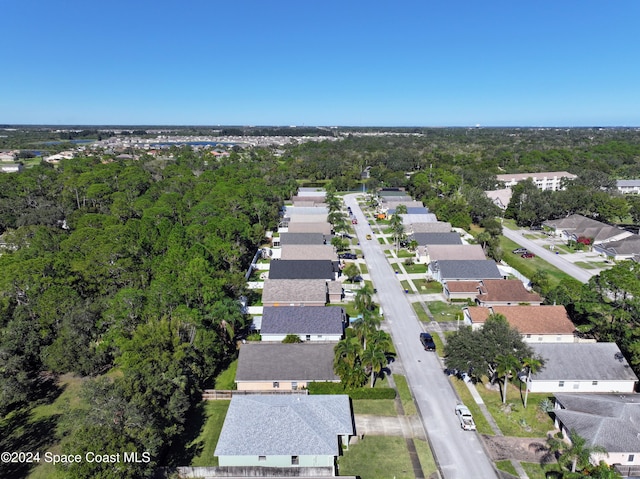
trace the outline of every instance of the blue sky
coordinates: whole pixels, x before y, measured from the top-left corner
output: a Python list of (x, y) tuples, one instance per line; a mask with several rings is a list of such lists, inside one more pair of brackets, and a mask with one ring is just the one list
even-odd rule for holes
[(415, 1), (339, 0), (312, 1), (196, 0), (171, 1), (123, 0), (101, 2), (86, 0), (0, 0), (2, 43), (0, 61), (0, 123), (59, 124), (281, 125), (482, 126), (640, 126), (640, 2), (636, 0), (597, 1), (589, 0), (483, 1), (427, 0)]

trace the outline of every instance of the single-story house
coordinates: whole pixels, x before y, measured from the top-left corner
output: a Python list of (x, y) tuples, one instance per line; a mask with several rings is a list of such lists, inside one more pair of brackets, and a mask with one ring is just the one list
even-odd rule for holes
[[(314, 215), (310, 214), (297, 214), (295, 215), (286, 217), (288, 225), (300, 223), (318, 223), (327, 222), (328, 218), (327, 214), (318, 214)], [(315, 209), (320, 209), (319, 207)]]
[(408, 235), (412, 235), (416, 233), (448, 233), (452, 232), (452, 225), (448, 222), (434, 221), (436, 222), (417, 222), (413, 223), (407, 227), (406, 232)]
[(343, 447), (348, 445), (349, 437), (355, 434), (349, 395), (249, 395), (232, 397), (214, 454), (218, 459), (219, 466), (296, 468), (309, 467), (330, 469), (336, 476), (335, 465)]
[(310, 259), (294, 260), (270, 260), (269, 279), (313, 279), (336, 280), (339, 274), (338, 262), (329, 260), (314, 260)]
[(539, 344), (531, 343), (536, 355), (543, 358), (545, 366), (542, 370), (532, 375), (529, 388), (530, 392), (553, 393), (634, 393), (638, 379), (618, 347), (615, 343), (597, 343), (560, 343), (556, 344), (546, 343)]
[(326, 221), (318, 221), (316, 222), (290, 222), (287, 228), (287, 233), (322, 233), (325, 237), (329, 237), (332, 233), (332, 228), (331, 224)]
[(484, 279), (502, 279), (503, 275), (500, 272), (494, 260), (441, 260), (429, 263), (427, 275), (436, 281), (442, 283), (446, 281), (476, 281)]
[(264, 307), (260, 331), (263, 341), (282, 341), (287, 335), (292, 334), (298, 335), (302, 341), (325, 341), (338, 342), (342, 337), (347, 323), (346, 312), (340, 306), (321, 306), (317, 307), (309, 306), (301, 307), (281, 306), (279, 307)]
[(463, 244), (461, 238), (459, 234), (455, 232), (449, 232), (445, 233), (414, 233), (411, 238), (416, 241), (419, 246), (436, 245), (459, 245)]
[(324, 206), (310, 207), (304, 207), (284, 206), (284, 217), (292, 218), (299, 216), (305, 216), (310, 215), (314, 216), (318, 215), (323, 216), (327, 216), (329, 212), (328, 207)]
[(305, 259), (337, 261), (338, 257), (334, 247), (331, 245), (295, 245), (291, 244), (289, 245), (285, 245), (281, 247), (280, 255), (280, 259), (285, 260), (300, 260)]
[(327, 281), (322, 279), (265, 279), (262, 295), (262, 300), (263, 306), (324, 306), (328, 300)]
[(301, 207), (319, 207), (317, 206), (327, 207), (325, 202), (326, 198), (324, 195), (314, 195), (316, 196), (308, 195), (296, 195), (291, 198), (294, 208)]
[(312, 187), (299, 187), (297, 194), (299, 196), (318, 196), (324, 198), (326, 198), (326, 190), (322, 188)]
[(450, 301), (455, 300), (475, 300), (478, 293), (478, 281), (451, 281), (447, 280), (442, 283), (444, 296)]
[(325, 235), (320, 232), (311, 232), (301, 233), (288, 232), (284, 233), (280, 233), (279, 237), (273, 237), (273, 247), (293, 244), (304, 245), (323, 245), (327, 243)]
[(593, 250), (605, 256), (609, 259), (617, 261), (633, 259), (636, 255), (640, 254), (640, 235), (633, 234), (620, 240), (594, 245)]
[(340, 382), (340, 378), (334, 373), (333, 366), (335, 343), (308, 343), (288, 344), (280, 342), (248, 342), (240, 346), (235, 381), (238, 390), (244, 391), (248, 390), (252, 391), (295, 390), (302, 388), (307, 388), (310, 382)]
[(493, 314), (500, 314), (504, 316), (509, 324), (520, 332), (525, 342), (530, 343), (572, 343), (576, 341), (575, 333), (575, 326), (569, 318), (563, 305), (546, 305), (534, 306), (520, 305), (516, 306), (468, 307), (463, 310), (465, 323), (471, 325), (473, 329), (479, 329), (484, 325), (488, 317)]
[(431, 244), (433, 245), (419, 246), (416, 250), (416, 262), (423, 263), (429, 263), (433, 261), (446, 260), (487, 260), (481, 245), (473, 245), (457, 244), (453, 245)]
[(609, 225), (578, 214), (574, 214), (567, 217), (543, 222), (543, 225), (554, 230), (555, 234), (566, 240), (571, 240), (576, 241), (580, 238), (589, 238), (592, 245), (596, 245), (609, 242), (618, 241), (634, 234), (621, 228)]
[(399, 216), (401, 216), (403, 225), (408, 228), (413, 224), (418, 223), (437, 222), (437, 216), (432, 213), (427, 213), (425, 214), (403, 214)]
[(485, 279), (480, 282), (476, 302), (480, 306), (507, 306), (520, 305), (524, 303), (531, 305), (541, 305), (543, 300), (539, 294), (530, 291), (526, 289), (520, 280), (501, 280)]
[(565, 394), (557, 393), (555, 397), (555, 408), (554, 412), (556, 425), (567, 438), (570, 431), (574, 431), (587, 441), (587, 446), (597, 445), (603, 447), (608, 454), (593, 454), (591, 460), (595, 465), (601, 461), (611, 465), (618, 465), (621, 472), (625, 472), (625, 466), (640, 466), (640, 396), (636, 394)]

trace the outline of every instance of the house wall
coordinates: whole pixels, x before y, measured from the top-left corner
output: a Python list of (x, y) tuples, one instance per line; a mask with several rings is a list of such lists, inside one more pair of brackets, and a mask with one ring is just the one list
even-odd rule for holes
[[(606, 464), (611, 465), (618, 464), (624, 466), (636, 466), (640, 465), (640, 451), (635, 452), (611, 452), (607, 455), (597, 454), (592, 455), (592, 463), (598, 463), (603, 460)], [(631, 461), (628, 460), (632, 457)]]
[[(300, 334), (299, 337), (302, 341), (323, 342), (337, 342), (341, 340), (341, 335), (310, 335), (307, 339), (307, 335), (303, 334)], [(264, 342), (281, 342), (285, 339), (286, 335), (284, 334), (262, 334), (260, 339)]]
[(570, 343), (577, 342), (576, 337), (572, 334), (550, 334), (546, 335), (542, 334), (526, 334), (522, 336), (523, 341), (527, 343)]
[(633, 393), (635, 388), (635, 381), (597, 381), (597, 384), (593, 384), (594, 381), (587, 381), (565, 380), (562, 387), (559, 380), (538, 380), (532, 377), (529, 390), (533, 393), (554, 393), (558, 392), (571, 393)]
[(334, 463), (334, 456), (298, 456), (298, 465), (292, 465), (292, 456), (269, 455), (267, 456), (218, 456), (218, 460), (219, 466), (251, 466), (274, 467), (296, 468), (297, 467), (333, 467)]
[(315, 302), (310, 301), (310, 302), (299, 301), (295, 302), (288, 302), (284, 300), (282, 301), (276, 301), (264, 302), (263, 305), (265, 307), (269, 306), (273, 307), (284, 306), (325, 306), (326, 302), (315, 301)]
[[(285, 391), (294, 390), (294, 381), (257, 381), (253, 382), (245, 381), (240, 382), (236, 381), (237, 390), (248, 391), (267, 391), (278, 390)], [(302, 381), (295, 381), (296, 389), (307, 388), (308, 384), (308, 381), (304, 380)], [(278, 387), (274, 387), (274, 383), (277, 383)]]

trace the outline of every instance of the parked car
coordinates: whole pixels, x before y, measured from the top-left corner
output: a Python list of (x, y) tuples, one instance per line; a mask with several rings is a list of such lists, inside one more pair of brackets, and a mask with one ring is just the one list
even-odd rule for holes
[(517, 248), (512, 251), (513, 254), (523, 254), (528, 253), (528, 250), (525, 248)]
[(455, 412), (458, 417), (462, 430), (476, 430), (476, 426), (474, 421), (472, 415), (467, 407), (462, 404), (458, 404), (455, 408)]
[(429, 333), (423, 332), (424, 333), (420, 333), (420, 340), (425, 350), (430, 351), (435, 351), (436, 349), (436, 345), (432, 337)]
[(530, 252), (528, 252), (521, 255), (522, 258), (534, 258), (535, 256), (536, 255)]
[(353, 260), (357, 259), (357, 255), (353, 253), (342, 253), (338, 255), (339, 260), (340, 259), (348, 259)]
[(354, 218), (353, 220), (352, 218), (352, 224), (356, 225), (358, 224), (358, 220)]

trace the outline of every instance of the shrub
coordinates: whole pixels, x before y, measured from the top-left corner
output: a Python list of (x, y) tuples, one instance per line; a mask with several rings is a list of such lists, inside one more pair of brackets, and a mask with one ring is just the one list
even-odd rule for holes
[(391, 388), (368, 388), (368, 387), (353, 389), (344, 389), (341, 383), (319, 382), (313, 382), (308, 385), (309, 394), (319, 395), (322, 394), (348, 394), (353, 399), (394, 399), (396, 395), (396, 391)]

